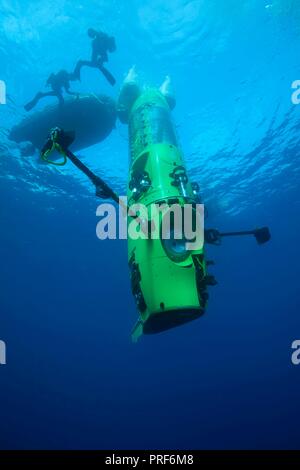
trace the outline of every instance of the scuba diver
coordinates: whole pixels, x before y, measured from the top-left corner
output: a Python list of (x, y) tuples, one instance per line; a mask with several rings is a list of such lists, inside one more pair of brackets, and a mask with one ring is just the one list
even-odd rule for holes
[(77, 79), (74, 74), (71, 74), (64, 70), (60, 70), (57, 74), (52, 73), (49, 77), (46, 83), (46, 86), (51, 87), (53, 91), (47, 92), (40, 92), (35, 96), (33, 100), (26, 104), (24, 107), (26, 111), (30, 111), (32, 109), (36, 106), (40, 99), (50, 96), (56, 96), (58, 99), (60, 107), (64, 105), (64, 100), (62, 90), (63, 89), (70, 95), (78, 96), (78, 93), (70, 91), (70, 81), (75, 81)]
[(115, 38), (101, 31), (97, 31), (89, 27), (88, 36), (93, 39), (92, 44), (92, 56), (90, 61), (79, 60), (75, 68), (74, 75), (79, 81), (80, 79), (81, 67), (86, 66), (99, 69), (111, 85), (114, 86), (116, 82), (115, 78), (112, 75), (103, 65), (106, 62), (108, 62), (108, 52), (115, 52), (116, 48)]

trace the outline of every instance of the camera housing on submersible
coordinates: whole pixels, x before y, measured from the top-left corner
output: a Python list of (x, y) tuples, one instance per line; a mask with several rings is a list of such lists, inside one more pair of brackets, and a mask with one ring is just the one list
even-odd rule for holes
[[(139, 319), (132, 333), (133, 341), (143, 334), (154, 334), (187, 323), (199, 317), (204, 313), (208, 297), (207, 290), (207, 273), (203, 245), (197, 251), (187, 251), (185, 238), (176, 239), (176, 228), (171, 221), (169, 237), (161, 237), (164, 217), (170, 216), (172, 205), (196, 204), (199, 200), (197, 194), (197, 186), (189, 181), (185, 167), (182, 153), (179, 148), (171, 116), (170, 107), (165, 96), (158, 89), (147, 89), (136, 98), (128, 113), (130, 153), (130, 168), (128, 188), (128, 205), (141, 204), (151, 209), (152, 218), (159, 221), (159, 235), (156, 240), (152, 237), (133, 239), (129, 237), (128, 244), (128, 255), (131, 278), (131, 287), (139, 313)], [(153, 214), (154, 204), (157, 210), (160, 214)]]

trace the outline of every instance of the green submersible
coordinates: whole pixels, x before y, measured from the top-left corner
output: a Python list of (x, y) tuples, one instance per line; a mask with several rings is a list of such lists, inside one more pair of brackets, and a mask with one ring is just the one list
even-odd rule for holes
[[(195, 251), (186, 250), (186, 239), (176, 239), (176, 227), (169, 224), (169, 238), (162, 238), (162, 225), (165, 217), (169, 217), (172, 206), (176, 204), (183, 208), (184, 204), (194, 204), (199, 202), (195, 184), (191, 183), (188, 177), (182, 152), (179, 147), (171, 117), (171, 110), (175, 105), (175, 99), (166, 92), (156, 89), (147, 89), (141, 92), (135, 81), (126, 80), (121, 90), (118, 107), (120, 121), (129, 125), (130, 166), (127, 195), (129, 207), (135, 204), (142, 204), (151, 209), (151, 217), (159, 221), (158, 234), (157, 239), (149, 238), (128, 239), (128, 257), (131, 276), (131, 286), (139, 314), (139, 319), (132, 333), (133, 340), (137, 340), (140, 335), (157, 333), (183, 324), (201, 316), (204, 312), (208, 297), (207, 290), (207, 273), (203, 247)], [(159, 214), (153, 214), (154, 204)]]
[[(171, 112), (175, 105), (175, 100), (170, 91), (168, 78), (160, 89), (139, 89), (133, 68), (128, 75), (121, 89), (117, 107), (118, 116), (122, 123), (128, 124), (130, 153), (130, 163), (127, 194), (128, 205), (99, 177), (92, 172), (69, 148), (74, 142), (75, 134), (56, 127), (52, 129), (41, 152), (42, 161), (62, 166), (68, 159), (88, 178), (95, 188), (97, 197), (101, 199), (111, 199), (122, 206), (128, 214), (128, 256), (132, 292), (139, 312), (139, 318), (131, 336), (135, 342), (141, 335), (158, 333), (194, 320), (204, 313), (208, 298), (207, 287), (216, 284), (215, 277), (208, 275), (203, 244), (220, 245), (222, 237), (253, 235), (259, 245), (269, 242), (271, 237), (268, 227), (246, 231), (222, 233), (215, 229), (204, 229), (201, 243), (190, 243), (194, 238), (186, 236), (186, 222), (188, 218), (197, 229), (188, 233), (199, 233), (197, 221), (200, 206), (199, 202), (198, 185), (190, 181), (186, 169), (182, 152), (179, 146), (171, 116)], [(130, 230), (132, 222), (139, 221), (139, 236), (131, 236)], [(58, 163), (49, 158), (54, 150), (63, 156), (63, 161)], [(181, 216), (179, 224), (174, 215), (174, 207), (178, 208)], [(146, 211), (141, 215), (139, 207)], [(191, 209), (189, 213), (185, 212), (187, 207)]]

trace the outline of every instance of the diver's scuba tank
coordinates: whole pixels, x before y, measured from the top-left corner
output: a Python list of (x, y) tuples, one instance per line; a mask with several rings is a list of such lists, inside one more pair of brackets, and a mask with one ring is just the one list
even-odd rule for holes
[[(157, 237), (134, 239), (128, 235), (128, 255), (131, 278), (131, 286), (139, 314), (139, 319), (132, 333), (133, 340), (137, 340), (140, 335), (156, 333), (175, 327), (200, 317), (204, 312), (208, 297), (207, 290), (207, 274), (203, 246), (196, 251), (187, 251), (185, 238), (176, 239), (176, 227), (172, 225), (171, 213), (174, 203), (182, 208), (185, 203), (196, 205), (197, 199), (195, 188), (189, 180), (184, 163), (182, 153), (179, 148), (174, 127), (172, 122), (169, 103), (163, 94), (157, 89), (148, 89), (140, 94), (131, 105), (128, 114), (130, 157), (130, 167), (128, 187), (128, 205), (141, 204), (151, 209), (152, 220), (156, 220)], [(165, 217), (170, 217), (169, 236), (166, 240), (162, 236), (162, 228)], [(121, 97), (124, 103), (124, 92)]]

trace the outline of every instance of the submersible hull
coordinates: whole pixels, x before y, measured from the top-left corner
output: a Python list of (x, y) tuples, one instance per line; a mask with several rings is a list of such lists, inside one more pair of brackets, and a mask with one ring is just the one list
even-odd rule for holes
[[(143, 334), (154, 334), (184, 324), (201, 316), (204, 312), (207, 300), (206, 283), (206, 265), (203, 248), (193, 251), (185, 250), (185, 240), (175, 240), (170, 227), (170, 240), (163, 240), (162, 235), (162, 224), (172, 205), (176, 204), (182, 207), (187, 203), (196, 203), (195, 193), (186, 172), (182, 152), (179, 147), (171, 117), (170, 107), (166, 98), (159, 90), (149, 89), (140, 94), (128, 111), (128, 117), (130, 152), (130, 168), (128, 190), (128, 205), (141, 204), (149, 208), (165, 206), (159, 218), (158, 239), (132, 239), (129, 235), (128, 246), (128, 257), (131, 276), (131, 286), (139, 314), (139, 319), (132, 333), (133, 341)], [(120, 106), (124, 116), (124, 107)]]

